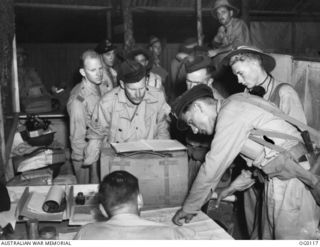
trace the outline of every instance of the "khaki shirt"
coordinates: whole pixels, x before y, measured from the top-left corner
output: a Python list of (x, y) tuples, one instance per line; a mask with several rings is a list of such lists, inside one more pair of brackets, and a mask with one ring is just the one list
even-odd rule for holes
[(103, 73), (102, 83), (100, 85), (101, 94), (102, 96), (106, 94), (106, 93), (110, 91), (115, 87), (117, 86), (117, 72), (112, 68), (111, 68), (104, 66)]
[(72, 155), (71, 156), (73, 160), (77, 160), (79, 161), (83, 160), (84, 153), (84, 149), (87, 144), (86, 140), (87, 129), (89, 121), (91, 118), (94, 108), (96, 104), (100, 98), (100, 92), (97, 86), (83, 80), (83, 81), (75, 86), (71, 91), (69, 99), (67, 103), (67, 110), (69, 115), (70, 121), (70, 139), (72, 151)]
[(214, 42), (220, 43), (223, 47), (224, 46), (232, 45), (233, 48), (235, 48), (242, 45), (249, 45), (250, 43), (250, 35), (249, 30), (246, 24), (243, 20), (237, 18), (233, 18), (227, 26), (220, 26), (216, 35), (214, 38)]
[[(275, 131), (294, 136), (302, 141), (300, 134), (296, 128), (284, 120), (265, 110), (255, 105), (246, 102), (239, 99), (239, 95), (234, 95), (225, 100), (220, 107), (218, 103), (217, 108), (218, 115), (217, 119), (215, 136), (211, 144), (211, 150), (207, 153), (205, 161), (202, 165), (194, 182), (188, 196), (183, 205), (183, 211), (190, 213), (196, 213), (201, 207), (210, 191), (215, 189), (223, 174), (237, 155), (241, 152), (242, 148), (247, 140), (251, 130), (256, 129)], [(269, 179), (265, 184), (265, 193), (264, 197), (266, 201), (268, 219), (263, 227), (272, 231), (276, 239), (302, 239), (313, 238), (317, 235), (320, 210), (310, 192), (301, 181), (295, 178), (286, 180), (281, 180), (275, 177)], [(294, 140), (288, 140), (276, 138), (272, 138), (276, 145), (280, 146), (287, 150), (298, 143)], [(266, 164), (275, 157), (279, 153), (265, 147), (263, 160), (261, 161), (261, 165)], [(271, 106), (270, 103), (258, 97), (248, 95), (244, 93), (245, 97), (254, 97), (257, 102)], [(308, 163), (301, 167), (308, 168)], [(274, 106), (275, 111), (279, 110)]]
[[(204, 163), (201, 167), (197, 177), (193, 185), (188, 197), (185, 202), (183, 208), (185, 212), (194, 212), (200, 209), (206, 197), (211, 189), (214, 190), (224, 172), (240, 152), (243, 146), (248, 139), (250, 131), (255, 128), (257, 129), (270, 130), (284, 133), (301, 139), (300, 133), (290, 124), (257, 106), (244, 102), (232, 99), (233, 96), (224, 100), (221, 109), (218, 104), (218, 113), (214, 139), (211, 144), (211, 148), (207, 155)], [(295, 145), (296, 141), (285, 140), (281, 139), (274, 139), (275, 144), (288, 149)], [(267, 149), (265, 157), (273, 157), (276, 151)], [(272, 104), (262, 99), (258, 98), (257, 100), (266, 104)]]
[(109, 219), (108, 221), (99, 222), (88, 224), (80, 229), (80, 230), (75, 237), (75, 240), (134, 240), (162, 240), (195, 239), (196, 233), (192, 230), (184, 227), (178, 228), (155, 222), (143, 219), (137, 215), (131, 214), (117, 214)]
[(151, 72), (150, 71), (147, 83), (148, 86), (154, 87), (159, 89), (163, 89), (162, 83), (162, 79), (158, 74)]
[(142, 139), (170, 139), (169, 131), (168, 116), (170, 112), (170, 107), (165, 100), (164, 93), (160, 90), (149, 86), (148, 89), (143, 100), (138, 106), (134, 105), (128, 100), (124, 90), (120, 87), (117, 87), (102, 97), (94, 111), (88, 134), (89, 142), (86, 152), (86, 157), (85, 164), (91, 164), (99, 159), (100, 147), (104, 138), (104, 146), (108, 146), (112, 142), (116, 142), (120, 143), (124, 142), (135, 141)]

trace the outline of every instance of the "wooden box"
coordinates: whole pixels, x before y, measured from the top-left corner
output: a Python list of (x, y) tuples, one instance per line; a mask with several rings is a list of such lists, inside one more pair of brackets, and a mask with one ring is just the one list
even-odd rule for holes
[(143, 195), (145, 208), (158, 208), (172, 206), (180, 206), (183, 202), (188, 191), (188, 160), (186, 151), (179, 151), (169, 152), (165, 154), (138, 153), (123, 155), (118, 155), (111, 149), (103, 149), (102, 151), (100, 164), (101, 168), (101, 179), (107, 174), (116, 170), (125, 170), (136, 176), (139, 180), (140, 191)]

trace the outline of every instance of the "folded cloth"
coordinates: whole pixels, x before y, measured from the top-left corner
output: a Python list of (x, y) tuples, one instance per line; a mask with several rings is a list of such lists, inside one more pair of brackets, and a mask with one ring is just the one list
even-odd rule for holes
[(63, 149), (40, 149), (38, 151), (26, 156), (22, 156), (14, 157), (13, 161), (16, 168), (17, 172), (23, 172), (31, 170), (33, 170), (45, 167), (51, 165), (60, 163), (64, 163), (66, 161), (66, 157), (65, 152)]

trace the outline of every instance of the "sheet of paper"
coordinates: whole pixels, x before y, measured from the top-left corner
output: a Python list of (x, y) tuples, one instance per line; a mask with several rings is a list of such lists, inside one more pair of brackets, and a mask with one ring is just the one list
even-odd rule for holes
[(117, 153), (131, 152), (140, 151), (151, 151), (152, 149), (143, 142), (139, 141), (134, 141), (136, 142), (117, 143), (111, 143), (111, 145)]
[(176, 140), (142, 140), (146, 145), (150, 146), (151, 149), (156, 152), (157, 151), (173, 151), (186, 150), (186, 147), (178, 141)]
[(156, 152), (165, 151), (173, 151), (186, 150), (186, 147), (182, 144), (176, 140), (138, 140), (140, 141), (121, 143), (111, 143), (111, 145), (117, 153), (131, 152), (144, 151), (152, 151)]
[[(196, 233), (195, 239), (200, 240), (229, 240), (233, 239), (227, 232), (211, 219), (206, 215), (202, 212), (199, 212), (192, 220), (190, 223), (182, 225), (183, 227), (188, 228), (192, 230)], [(153, 210), (143, 211), (141, 212), (141, 216), (145, 219), (162, 223), (176, 227), (179, 226), (173, 225), (172, 218), (176, 212), (180, 207), (175, 207), (173, 208), (166, 208)]]
[(35, 213), (39, 213), (43, 214), (44, 212), (42, 208), (42, 206), (46, 198), (46, 194), (42, 193), (34, 192), (32, 192), (30, 196), (30, 198), (29, 202), (27, 206), (28, 210), (29, 210)]

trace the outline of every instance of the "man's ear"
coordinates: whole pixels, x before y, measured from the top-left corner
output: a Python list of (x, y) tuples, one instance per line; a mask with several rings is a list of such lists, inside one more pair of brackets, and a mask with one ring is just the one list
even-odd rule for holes
[(232, 18), (234, 15), (234, 11), (232, 10), (230, 10), (230, 14)]
[(193, 105), (195, 111), (197, 111), (202, 112), (203, 110), (202, 102), (198, 101), (194, 103), (194, 107)]
[(80, 68), (79, 71), (82, 76), (85, 77), (85, 72), (83, 68)]
[(207, 85), (210, 86), (214, 81), (214, 79), (212, 77), (208, 80)]
[(141, 193), (139, 193), (137, 197), (138, 210), (139, 209), (140, 211), (143, 207), (143, 203), (144, 205), (143, 200), (143, 198)]
[(121, 79), (120, 81), (119, 79), (120, 87), (124, 89), (124, 83)]

